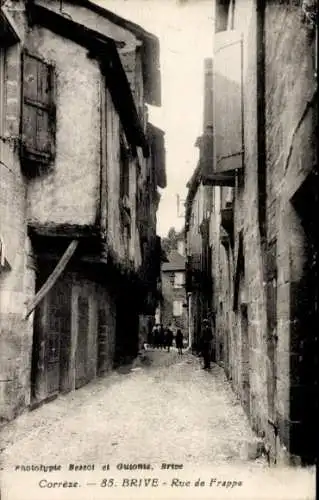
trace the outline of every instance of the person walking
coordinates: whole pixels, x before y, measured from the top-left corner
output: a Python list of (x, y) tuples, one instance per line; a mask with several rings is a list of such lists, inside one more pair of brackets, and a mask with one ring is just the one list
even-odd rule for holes
[(178, 354), (181, 355), (184, 353), (182, 352), (183, 346), (183, 335), (181, 329), (178, 329), (176, 333), (175, 342), (176, 342), (176, 346), (178, 350)]
[(154, 328), (153, 335), (154, 333), (154, 348), (156, 348), (156, 350), (159, 346), (159, 326), (157, 323)]
[(159, 346), (161, 350), (164, 348), (165, 340), (165, 334), (164, 329), (162, 324), (160, 324), (159, 329)]
[(165, 336), (165, 344), (167, 348), (167, 351), (170, 352), (170, 349), (172, 345), (173, 339), (173, 334), (172, 330), (169, 325), (166, 329)]
[(203, 368), (206, 369), (210, 369), (211, 367), (210, 362), (211, 364), (211, 352), (213, 335), (212, 334), (212, 329), (207, 319), (203, 319), (202, 337), (201, 341), (202, 349), (202, 353), (204, 361), (204, 365)]

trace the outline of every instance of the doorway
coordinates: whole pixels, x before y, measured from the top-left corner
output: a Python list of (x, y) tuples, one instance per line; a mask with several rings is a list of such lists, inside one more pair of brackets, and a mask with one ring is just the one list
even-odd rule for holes
[(248, 416), (250, 415), (250, 351), (248, 331), (248, 309), (246, 303), (242, 303), (240, 306), (241, 337), (241, 359), (242, 367), (241, 371), (242, 377), (242, 400), (243, 406)]
[(303, 465), (314, 464), (316, 457), (316, 449), (318, 433), (318, 316), (318, 241), (319, 232), (316, 217), (319, 207), (318, 196), (318, 178), (314, 171), (307, 178), (292, 200), (293, 205), (298, 215), (302, 229), (304, 265), (299, 280), (291, 284), (291, 336), (290, 340), (291, 348), (290, 364), (291, 392), (290, 401), (291, 405), (290, 416), (292, 422), (290, 432), (291, 452), (301, 457)]
[(274, 423), (276, 421), (275, 406), (275, 402), (277, 386), (277, 333), (277, 252), (277, 240), (274, 239), (268, 243), (267, 258), (267, 280), (266, 284), (267, 302), (267, 330), (268, 334), (267, 341), (267, 351), (268, 363), (267, 384), (268, 414), (270, 421)]
[[(70, 359), (71, 333), (71, 281), (59, 279), (36, 308), (34, 319), (34, 325), (32, 355), (31, 378), (31, 404), (32, 406), (43, 401), (53, 399), (60, 391), (64, 392), (70, 389), (69, 373)], [(47, 276), (50, 272), (50, 266), (42, 266), (42, 271), (37, 282), (37, 290), (41, 287)]]

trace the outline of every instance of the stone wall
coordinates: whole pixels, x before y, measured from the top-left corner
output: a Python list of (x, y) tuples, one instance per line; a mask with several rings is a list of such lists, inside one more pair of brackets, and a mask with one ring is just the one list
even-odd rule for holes
[[(268, 242), (276, 242), (277, 294), (276, 316), (278, 341), (276, 355), (277, 362), (276, 373), (276, 394), (275, 399), (276, 419), (280, 429), (278, 447), (284, 446), (293, 453), (292, 428), (298, 424), (298, 417), (294, 413), (290, 403), (298, 398), (298, 373), (300, 369), (296, 364), (299, 344), (292, 340), (298, 333), (294, 325), (296, 320), (292, 311), (297, 305), (292, 293), (293, 287), (301, 281), (306, 260), (305, 250), (306, 240), (301, 218), (291, 202), (293, 196), (316, 164), (316, 150), (315, 127), (316, 120), (314, 96), (316, 85), (314, 70), (315, 45), (314, 30), (305, 22), (300, 6), (289, 3), (278, 5), (271, 3), (266, 9), (266, 30), (269, 34), (266, 38), (266, 116), (267, 146), (267, 186)], [(299, 342), (304, 333), (299, 332)], [(310, 198), (303, 203), (311, 203)]]
[[(302, 360), (296, 344), (296, 336), (301, 335), (296, 324), (296, 289), (302, 279), (307, 262), (306, 247), (307, 241), (300, 214), (293, 205), (292, 198), (316, 165), (315, 122), (314, 31), (304, 20), (300, 6), (291, 2), (267, 2), (265, 6), (265, 62), (264, 75), (260, 70), (261, 53), (258, 44), (262, 33), (254, 0), (239, 0), (235, 5), (234, 28), (244, 32), (244, 124), (245, 170), (244, 182), (235, 188), (234, 211), (234, 253), (233, 258), (222, 246), (216, 254), (219, 265), (213, 274), (217, 278), (215, 287), (219, 300), (217, 304), (217, 361), (223, 361), (235, 391), (247, 410), (253, 428), (266, 439), (271, 459), (287, 459), (287, 450), (294, 454), (297, 427), (301, 428), (300, 411), (297, 419), (295, 406), (291, 403), (301, 391), (298, 381)], [(262, 152), (257, 132), (260, 125), (257, 110), (261, 110), (260, 82), (265, 85), (265, 135), (266, 198), (265, 202), (266, 226), (265, 235), (260, 224), (261, 196), (261, 181), (259, 168)], [(239, 248), (239, 233), (243, 229), (243, 246), (244, 268), (240, 274), (237, 309), (233, 312), (231, 303), (226, 313), (221, 303), (233, 296), (232, 285)], [(215, 228), (221, 207), (216, 198), (210, 228)], [(212, 230), (213, 247), (218, 233)], [(245, 321), (245, 304), (247, 304), (247, 325)], [(219, 352), (224, 349), (224, 356)]]
[(15, 44), (5, 50), (5, 70), (6, 74), (4, 132), (0, 146), (0, 231), (2, 242), (5, 246), (5, 265), (0, 270), (0, 384), (0, 422), (12, 419), (29, 401), (29, 393), (24, 389), (30, 385), (30, 364), (32, 340), (32, 319), (25, 320), (26, 308), (26, 303), (34, 294), (34, 273), (31, 259), (29, 259), (30, 249), (26, 231), (26, 184), (20, 168), (19, 151), (17, 139), (19, 134), (20, 118), (20, 66), (21, 56), (19, 44)]

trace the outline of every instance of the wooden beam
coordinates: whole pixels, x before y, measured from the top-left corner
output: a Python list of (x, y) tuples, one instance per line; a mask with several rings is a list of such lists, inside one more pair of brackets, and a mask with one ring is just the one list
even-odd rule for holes
[(74, 253), (78, 245), (78, 240), (72, 240), (60, 260), (51, 274), (40, 289), (36, 294), (32, 301), (29, 303), (25, 319), (27, 319), (35, 308), (45, 296), (53, 286), (66, 267), (66, 266)]
[(229, 175), (229, 172), (225, 173), (213, 173), (209, 175), (202, 176), (202, 184), (205, 186), (209, 185), (214, 186), (225, 186), (234, 187), (235, 185), (235, 175)]
[(49, 237), (70, 238), (74, 239), (85, 238), (99, 238), (99, 229), (94, 225), (64, 224), (47, 223), (43, 224), (33, 222), (28, 224), (28, 232), (31, 237), (35, 236), (44, 237)]

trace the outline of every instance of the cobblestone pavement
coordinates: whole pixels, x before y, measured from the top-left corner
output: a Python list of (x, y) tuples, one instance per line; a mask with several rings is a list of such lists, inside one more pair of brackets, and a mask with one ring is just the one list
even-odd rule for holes
[(1, 434), (2, 466), (6, 467), (17, 463), (62, 462), (79, 461), (83, 463), (113, 461), (158, 462), (165, 461), (178, 463), (182, 462), (216, 464), (253, 462), (255, 466), (265, 467), (265, 460), (254, 455), (259, 443), (250, 428), (244, 412), (233, 393), (220, 367), (213, 365), (211, 372), (203, 371), (198, 359), (187, 353), (180, 357), (176, 352), (148, 351), (147, 358), (92, 382), (86, 386), (70, 394), (61, 396), (54, 401), (21, 416), (3, 429)]

